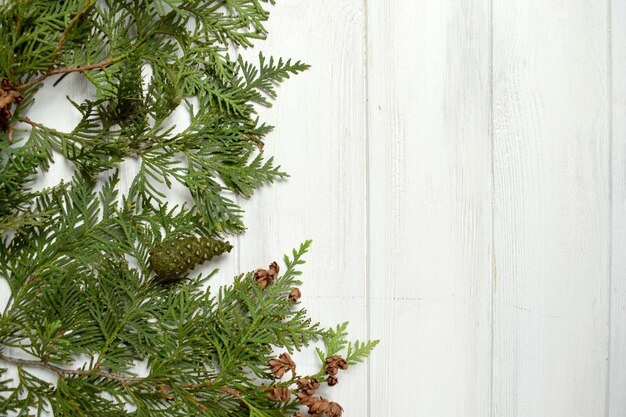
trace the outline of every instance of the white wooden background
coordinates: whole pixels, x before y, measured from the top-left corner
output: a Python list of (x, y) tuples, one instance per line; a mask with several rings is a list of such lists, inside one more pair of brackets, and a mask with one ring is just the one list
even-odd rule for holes
[[(286, 83), (275, 106), (262, 114), (278, 127), (266, 147), (293, 177), (259, 192), (251, 201), (243, 201), (249, 232), (236, 239), (236, 251), (221, 263), (222, 283), (236, 273), (263, 266), (308, 237), (315, 241), (305, 269), (304, 304), (326, 326), (349, 319), (354, 337), (382, 339), (368, 363), (341, 375), (340, 384), (324, 393), (343, 404), (346, 416), (393, 417), (625, 417), (626, 405), (626, 0), (281, 0), (273, 10), (269, 38), (261, 47), (266, 53), (302, 59), (313, 65), (310, 71)], [(76, 124), (77, 114), (55, 112), (48, 120), (60, 127)], [(64, 97), (48, 89), (44, 108), (54, 100), (64, 107)], [(65, 167), (57, 166), (46, 182), (56, 182)], [(68, 93), (83, 94), (80, 83)]]

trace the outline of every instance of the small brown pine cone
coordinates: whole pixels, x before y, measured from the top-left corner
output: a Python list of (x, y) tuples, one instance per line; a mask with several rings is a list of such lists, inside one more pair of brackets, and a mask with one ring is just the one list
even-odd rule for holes
[(338, 403), (334, 402), (330, 402), (329, 404), (330, 406), (328, 411), (326, 412), (329, 417), (341, 417), (343, 413), (343, 409)]
[(278, 264), (274, 261), (269, 265), (269, 269), (274, 271), (274, 274), (278, 274), (280, 270), (280, 268)]
[(262, 289), (266, 289), (269, 284), (269, 280), (265, 279), (261, 279), (263, 280), (258, 280), (256, 281), (260, 288)]
[(322, 398), (315, 396), (317, 397), (311, 397), (310, 401), (308, 405), (308, 410), (309, 414), (316, 414), (318, 413), (323, 401)]
[(268, 275), (267, 270), (260, 268), (255, 271), (254, 275), (256, 283), (263, 289), (264, 289), (268, 286), (271, 281), (269, 276)]
[(337, 367), (344, 370), (348, 369), (348, 365), (347, 361), (340, 356), (338, 355), (334, 355), (329, 357), (325, 361), (328, 366)]
[(278, 401), (283, 402), (288, 402), (291, 397), (291, 392), (288, 387), (278, 388), (280, 387), (275, 387), (267, 394), (268, 398)]
[(296, 394), (297, 400), (301, 405), (305, 405), (308, 406), (312, 404), (314, 400), (314, 397), (304, 392), (299, 392)]
[(278, 272), (280, 268), (276, 262), (272, 262), (267, 270), (262, 268), (257, 269), (254, 274), (256, 282), (262, 289), (264, 289), (275, 280), (278, 278)]
[(320, 386), (320, 384), (318, 380), (317, 379), (313, 379), (309, 380), (305, 378), (300, 378), (297, 382), (298, 387), (299, 391), (308, 395), (309, 396), (314, 395), (316, 391)]
[(278, 276), (274, 270), (270, 268), (270, 269), (267, 270), (267, 279), (271, 282), (272, 282), (277, 279)]
[(337, 375), (339, 368), (344, 370), (348, 368), (348, 364), (346, 360), (341, 357), (337, 355), (329, 356), (325, 361), (327, 365), (326, 368), (326, 373), (331, 376), (335, 377)]
[(301, 297), (301, 292), (299, 288), (293, 287), (289, 295), (289, 299), (293, 301), (296, 301), (300, 299)]
[(295, 376), (296, 365), (288, 353), (283, 353), (277, 358), (270, 360), (269, 365), (271, 371), (277, 378), (281, 378), (287, 371), (291, 371)]
[(13, 103), (17, 104), (21, 104), (23, 101), (23, 96), (16, 90), (11, 89), (9, 90), (4, 90), (0, 91), (0, 108), (10, 110)]
[(309, 405), (309, 409), (308, 410), (310, 414), (322, 414), (326, 413), (330, 410), (331, 406), (329, 401), (321, 397), (314, 397), (314, 398), (311, 405)]
[(327, 379), (327, 384), (330, 386), (335, 386), (338, 382), (338, 378), (335, 376), (329, 376)]
[(275, 281), (278, 277), (278, 272), (280, 268), (276, 262), (271, 262), (273, 263), (269, 265), (267, 272), (268, 278), (269, 276), (270, 281)]

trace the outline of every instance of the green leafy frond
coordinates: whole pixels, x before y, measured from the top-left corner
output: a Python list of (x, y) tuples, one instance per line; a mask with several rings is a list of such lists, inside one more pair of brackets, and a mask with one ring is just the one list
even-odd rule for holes
[[(313, 321), (299, 303), (300, 269), (311, 243), (307, 241), (284, 258), (285, 270), (281, 277), (278, 264), (234, 277), (231, 285), (206, 289), (216, 271), (200, 275), (192, 268), (231, 249), (225, 236), (245, 230), (237, 197), (249, 198), (257, 188), (288, 176), (262, 148), (273, 127), (258, 120), (257, 106), (271, 106), (278, 84), (309, 67), (301, 62), (260, 56), (257, 64), (227, 53), (235, 47), (250, 47), (268, 34), (264, 26), (273, 0), (7, 0), (0, 3), (0, 223), (0, 278), (10, 289), (10, 298), (0, 314), (0, 362), (13, 366), (16, 376), (11, 382), (6, 368), (0, 368), (0, 415), (91, 416), (234, 416), (281, 417), (293, 415), (299, 406), (297, 381), (331, 378), (326, 361), (342, 354), (349, 365), (362, 361), (377, 342), (347, 341), (346, 323), (330, 330)], [(80, 119), (75, 128), (64, 132), (41, 123), (31, 111), (42, 83), (65, 83), (83, 76), (92, 87), (93, 95), (82, 101), (67, 97)], [(321, 371), (313, 375), (300, 374), (288, 354), (305, 349), (315, 340), (326, 343), (326, 352), (319, 350)], [(56, 157), (72, 163), (72, 179), (42, 190), (34, 189), (36, 178), (47, 173)], [(121, 187), (120, 163), (135, 160), (138, 170), (127, 191)], [(168, 188), (186, 187), (193, 201), (188, 205), (169, 205)], [(171, 124), (180, 110), (189, 112), (189, 125), (176, 127)], [(145, 374), (136, 371), (139, 361), (147, 367)], [(282, 365), (291, 370), (288, 378)]]

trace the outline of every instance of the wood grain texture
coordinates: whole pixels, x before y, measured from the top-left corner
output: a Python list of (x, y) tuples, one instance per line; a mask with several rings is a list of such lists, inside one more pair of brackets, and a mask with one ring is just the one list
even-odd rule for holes
[(489, 67), (490, 35), (490, 1), (387, 1), (368, 1), (369, 77), (369, 169), (370, 325), (372, 337), (383, 340), (370, 359), (370, 416), (387, 417), (403, 415), (426, 416), (485, 416), (490, 414), (491, 261), (490, 252), (491, 230), (490, 100)]
[(493, 416), (509, 417), (581, 416), (586, 417), (605, 415), (608, 343), (608, 294), (610, 278), (610, 203), (608, 65), (608, 3), (588, 0), (535, 2), (518, 0), (511, 2), (494, 2), (493, 18), (494, 164), (494, 242), (497, 276), (495, 280), (494, 311)]
[(611, 9), (611, 46), (612, 102), (612, 147), (611, 151), (612, 183), (612, 238), (610, 320), (610, 339), (609, 376), (607, 398), (607, 417), (621, 417), (626, 415), (626, 223), (626, 75), (626, 16), (626, 2), (612, 0)]

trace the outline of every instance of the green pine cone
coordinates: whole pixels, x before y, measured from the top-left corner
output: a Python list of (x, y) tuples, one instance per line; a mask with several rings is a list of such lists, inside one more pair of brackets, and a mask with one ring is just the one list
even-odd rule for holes
[(228, 242), (221, 241), (216, 239), (193, 237), (177, 237), (161, 242), (151, 249), (149, 260), (152, 269), (160, 280), (168, 280), (175, 279), (192, 269), (192, 268), (226, 252), (230, 252), (233, 246)]

